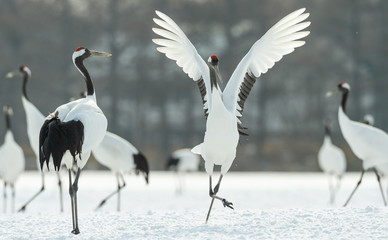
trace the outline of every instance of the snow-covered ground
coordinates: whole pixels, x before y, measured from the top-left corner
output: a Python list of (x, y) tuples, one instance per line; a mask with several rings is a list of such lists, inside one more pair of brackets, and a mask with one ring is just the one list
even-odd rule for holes
[[(175, 193), (176, 179), (172, 173), (151, 172), (148, 187), (141, 176), (126, 175), (127, 186), (122, 193), (122, 212), (116, 212), (116, 198), (112, 198), (101, 210), (93, 211), (101, 199), (116, 188), (115, 176), (109, 172), (84, 171), (81, 175), (78, 192), (80, 235), (75, 236), (69, 232), (72, 230), (67, 174), (63, 171), (62, 176), (64, 184), (64, 213), (59, 213), (59, 200), (56, 176), (52, 173), (48, 174), (46, 181), (46, 191), (28, 207), (25, 213), (2, 213), (3, 199), (0, 200), (0, 239), (148, 239), (388, 239), (388, 210), (383, 204), (375, 176), (371, 173), (366, 174), (363, 182), (347, 208), (341, 207), (358, 180), (360, 173), (348, 173), (344, 177), (335, 206), (330, 206), (327, 179), (322, 173), (269, 173), (261, 172), (239, 173), (228, 173), (224, 178), (218, 195), (234, 203), (235, 210), (224, 208), (220, 202), (216, 200), (208, 224), (204, 224), (210, 201), (208, 194), (208, 176), (204, 173), (188, 174), (185, 179), (185, 187), (181, 196)], [(27, 172), (20, 177), (16, 185), (16, 208), (20, 207), (24, 202), (40, 188), (40, 174), (36, 172)]]

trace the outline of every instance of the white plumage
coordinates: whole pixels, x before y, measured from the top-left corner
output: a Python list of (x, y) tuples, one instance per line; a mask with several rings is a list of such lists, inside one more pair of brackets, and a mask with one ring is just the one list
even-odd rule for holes
[(365, 170), (388, 162), (388, 148), (385, 147), (388, 141), (388, 135), (382, 130), (369, 125), (351, 120), (343, 111), (342, 107), (339, 107), (338, 113), (339, 121), (342, 133), (345, 139), (349, 145), (356, 156), (363, 161), (363, 167)]
[[(207, 63), (202, 59), (193, 45), (176, 23), (166, 15), (158, 11), (155, 13), (161, 18), (153, 21), (162, 28), (153, 28), (154, 32), (164, 38), (152, 40), (160, 46), (157, 50), (176, 62), (190, 78), (197, 82), (200, 90), (207, 120), (204, 142), (193, 148), (193, 152), (201, 155), (205, 161), (205, 168), (209, 176), (210, 194), (212, 201), (209, 211), (208, 216), (215, 198), (221, 200), (225, 206), (232, 208), (232, 203), (215, 195), (218, 191), (223, 176), (229, 170), (236, 155), (236, 149), (239, 138), (239, 132), (244, 129), (241, 125), (240, 117), (241, 117), (245, 101), (255, 81), (261, 74), (266, 72), (285, 55), (291, 53), (297, 47), (304, 45), (304, 41), (296, 41), (308, 35), (308, 31), (301, 31), (310, 25), (310, 22), (303, 22), (310, 14), (304, 13), (305, 9), (300, 9), (286, 16), (265, 33), (263, 37), (256, 41), (248, 52), (240, 62), (229, 80), (223, 92), (219, 89), (216, 79), (216, 73), (220, 78), (218, 67), (218, 57), (212, 54)], [(212, 184), (212, 177), (214, 164), (221, 165), (221, 174), (213, 193)]]
[(16, 142), (13, 135), (12, 131), (7, 130), (4, 138), (4, 142), (0, 149), (0, 177), (3, 181), (11, 184), (15, 183), (19, 175), (24, 171), (25, 163), (24, 155), (22, 150), (20, 146)]
[(10, 123), (10, 118), (13, 114), (12, 108), (8, 105), (5, 105), (3, 110), (6, 116), (7, 129), (6, 132), (3, 145), (0, 148), (0, 177), (4, 182), (4, 212), (6, 212), (6, 186), (9, 185), (11, 186), (13, 198), (12, 205), (12, 213), (14, 210), (14, 185), (19, 175), (24, 171), (25, 165), (25, 160), (23, 152), (20, 146), (15, 142), (13, 134), (11, 130)]
[(117, 135), (110, 132), (107, 132), (105, 136), (99, 145), (92, 150), (93, 154), (98, 162), (108, 168), (115, 173), (135, 173), (136, 167), (133, 156), (140, 152), (130, 143), (126, 140)]
[[(346, 169), (346, 158), (344, 152), (338, 147), (333, 144), (331, 138), (330, 133), (330, 129), (328, 129), (324, 137), (323, 145), (321, 147), (318, 153), (318, 160), (320, 168), (326, 173), (335, 175), (339, 177), (343, 175)], [(324, 127), (328, 128), (331, 127), (327, 125)]]

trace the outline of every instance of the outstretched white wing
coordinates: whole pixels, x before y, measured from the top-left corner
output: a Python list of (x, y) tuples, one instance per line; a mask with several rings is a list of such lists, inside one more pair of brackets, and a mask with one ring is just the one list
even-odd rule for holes
[(266, 73), (271, 67), (285, 55), (293, 52), (295, 48), (302, 46), (306, 42), (297, 40), (307, 36), (310, 31), (301, 31), (310, 25), (310, 22), (303, 22), (309, 15), (309, 13), (302, 13), (306, 10), (304, 8), (293, 12), (282, 19), (271, 28), (257, 41), (254, 44), (249, 51), (240, 62), (230, 78), (226, 87), (223, 93), (223, 100), (226, 107), (230, 112), (235, 113), (238, 118), (240, 118), (242, 113), (245, 101), (249, 94), (252, 87), (256, 80), (262, 73)]
[(206, 116), (209, 104), (206, 102), (211, 100), (211, 98), (207, 96), (210, 91), (210, 79), (208, 66), (198, 53), (194, 46), (175, 22), (162, 12), (156, 11), (156, 13), (161, 19), (155, 18), (152, 20), (162, 28), (153, 28), (152, 30), (157, 34), (164, 38), (152, 39), (155, 44), (162, 46), (157, 48), (158, 51), (165, 54), (169, 58), (176, 61), (177, 65), (181, 67), (186, 74), (195, 81), (197, 82), (202, 98), (204, 104), (205, 114)]

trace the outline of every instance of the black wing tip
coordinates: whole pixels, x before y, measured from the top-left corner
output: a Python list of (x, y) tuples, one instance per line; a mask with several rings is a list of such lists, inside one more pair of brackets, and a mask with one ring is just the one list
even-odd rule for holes
[(54, 164), (54, 170), (59, 172), (62, 161), (63, 156), (68, 149), (73, 157), (74, 158), (78, 154), (80, 159), (83, 142), (84, 134), (84, 127), (81, 121), (77, 121), (61, 122), (57, 117), (57, 112), (54, 117), (45, 121), (41, 129), (39, 139), (39, 146), (40, 150), (39, 154), (41, 170), (43, 170), (44, 161), (45, 162), (49, 171), (49, 163), (51, 156)]
[(144, 176), (146, 183), (149, 184), (149, 165), (147, 160), (143, 154), (139, 151), (139, 153), (133, 155), (135, 164), (136, 166), (136, 171), (137, 173), (142, 172)]

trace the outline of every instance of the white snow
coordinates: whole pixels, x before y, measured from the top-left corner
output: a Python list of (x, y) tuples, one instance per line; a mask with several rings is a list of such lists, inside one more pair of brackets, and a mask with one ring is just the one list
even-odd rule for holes
[[(94, 211), (100, 200), (116, 188), (115, 176), (109, 172), (97, 172), (85, 170), (80, 177), (78, 197), (80, 235), (76, 236), (70, 233), (72, 229), (67, 173), (62, 173), (65, 213), (59, 213), (58, 191), (56, 184), (56, 176), (52, 173), (46, 177), (46, 190), (27, 209), (25, 213), (11, 213), (3, 214), (3, 201), (0, 197), (0, 239), (183, 239), (388, 239), (388, 210), (383, 205), (376, 178), (372, 173), (366, 173), (362, 184), (347, 208), (341, 207), (358, 180), (359, 173), (345, 173), (342, 185), (338, 193), (336, 206), (328, 206), (329, 196), (328, 183), (325, 175), (321, 173), (271, 173), (261, 172), (239, 173), (229, 172), (224, 178), (220, 188), (219, 195), (234, 203), (235, 210), (224, 208), (220, 202), (216, 200), (208, 224), (204, 224), (210, 201), (208, 194), (208, 176), (204, 173), (190, 173), (185, 179), (185, 188), (182, 195), (175, 194), (176, 179), (173, 173), (150, 172), (150, 185), (146, 186), (144, 179), (140, 176), (126, 176), (127, 187), (122, 191), (122, 212), (116, 212), (116, 200), (114, 196), (100, 211)], [(27, 172), (21, 176), (16, 184), (16, 209), (40, 188), (40, 174), (36, 172)]]

